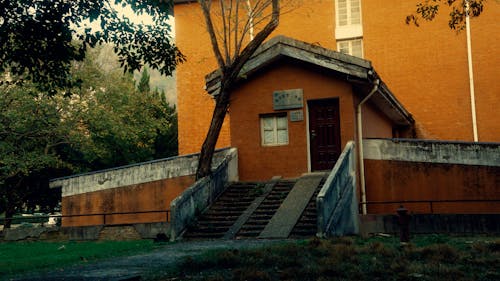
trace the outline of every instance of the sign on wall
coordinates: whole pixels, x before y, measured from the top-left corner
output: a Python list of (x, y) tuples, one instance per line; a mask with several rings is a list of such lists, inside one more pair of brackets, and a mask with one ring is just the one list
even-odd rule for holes
[(303, 108), (303, 89), (290, 89), (292, 90), (287, 90), (275, 91), (273, 94), (273, 109), (275, 110), (292, 109)]

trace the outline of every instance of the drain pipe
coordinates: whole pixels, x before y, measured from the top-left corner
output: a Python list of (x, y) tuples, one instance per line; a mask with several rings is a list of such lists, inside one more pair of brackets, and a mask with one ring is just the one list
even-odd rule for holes
[(475, 96), (475, 92), (473, 72), (472, 52), (471, 41), (470, 18), (469, 13), (470, 15), (470, 4), (468, 0), (465, 1), (466, 19), (466, 32), (467, 48), (468, 66), (469, 78), (470, 92), (471, 112), (472, 118), (473, 138), (474, 142), (478, 142), (478, 135), (476, 115)]
[(356, 109), (357, 119), (356, 117), (357, 125), (357, 135), (359, 162), (360, 176), (361, 199), (362, 209), (362, 214), (365, 215), (367, 214), (366, 197), (365, 175), (364, 170), (364, 164), (363, 143), (362, 120), (362, 105), (372, 97), (377, 91), (380, 83), (379, 78), (374, 81), (373, 87), (369, 94), (358, 104)]

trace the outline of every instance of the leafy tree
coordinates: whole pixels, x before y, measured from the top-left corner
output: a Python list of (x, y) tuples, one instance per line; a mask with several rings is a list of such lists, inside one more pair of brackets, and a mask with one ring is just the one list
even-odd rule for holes
[(6, 228), (10, 227), (10, 220), (8, 220), (22, 204), (33, 198), (38, 191), (35, 187), (36, 183), (29, 177), (53, 169), (62, 169), (68, 167), (54, 150), (57, 146), (68, 142), (71, 134), (71, 129), (74, 125), (71, 120), (62, 118), (59, 108), (55, 99), (34, 92), (33, 87), (25, 86), (1, 86), (2, 95), (0, 99), (0, 153), (1, 157), (0, 162), (0, 198), (2, 202), (0, 212), (5, 212)]
[(137, 87), (139, 92), (142, 93), (149, 93), (150, 91), (150, 76), (148, 72), (147, 67), (144, 67), (142, 74)]
[[(213, 51), (219, 67), (220, 85), (218, 92), (215, 96), (215, 107), (209, 129), (202, 147), (196, 175), (198, 179), (210, 174), (211, 164), (216, 143), (225, 117), (229, 107), (231, 95), (240, 71), (264, 40), (275, 30), (279, 23), (280, 9), (280, 0), (223, 0), (219, 1), (203, 0), (198, 0), (204, 16), (206, 28), (210, 38)], [(259, 31), (253, 36), (255, 30)]]
[[(156, 94), (150, 93), (144, 95), (136, 91), (132, 75), (123, 73), (119, 65), (108, 65), (104, 67), (99, 59), (100, 48), (88, 52), (87, 57), (83, 62), (73, 63), (71, 75), (83, 81), (79, 87), (71, 89), (71, 95), (67, 97), (42, 93), (31, 83), (4, 85), (0, 85), (0, 165), (0, 213), (5, 212), (6, 222), (5, 227), (9, 227), (12, 215), (21, 209), (33, 210), (35, 206), (50, 209), (59, 201), (58, 194), (48, 188), (48, 179), (67, 174), (117, 166), (153, 159), (159, 155), (166, 157), (177, 154), (176, 138), (176, 130), (177, 126), (175, 110)], [(170, 141), (171, 145), (164, 148), (157, 148), (161, 140)]]
[[(413, 23), (414, 25), (419, 26), (421, 19), (428, 21), (432, 21), (436, 16), (443, 6), (450, 8), (448, 25), (452, 29), (457, 30), (461, 30), (465, 28), (465, 21), (468, 13), (470, 17), (476, 17), (480, 16), (484, 9), (484, 7), (487, 1), (485, 0), (426, 0), (417, 4), (415, 13), (407, 16), (406, 21), (407, 24)], [(500, 1), (494, 0), (499, 4)]]
[[(104, 43), (113, 43), (122, 65), (128, 71), (138, 70), (145, 63), (165, 74), (171, 74), (176, 64), (184, 59), (182, 55), (171, 41), (169, 33), (170, 27), (167, 21), (171, 10), (171, 1), (156, 0), (37, 0), (0, 0), (0, 73), (9, 71), (15, 82), (26, 80), (33, 81), (41, 89), (54, 93), (59, 89), (67, 87), (75, 82), (70, 73), (71, 62), (84, 60), (86, 49)], [(113, 3), (131, 7), (138, 14), (146, 13), (152, 16), (155, 25), (135, 24), (117, 12)], [(92, 28), (90, 23), (100, 22), (100, 29)], [(8, 82), (2, 79), (2, 83)]]
[[(174, 144), (169, 151), (163, 151), (160, 155), (165, 157), (177, 155), (177, 135), (176, 112), (167, 102), (158, 95), (150, 92), (142, 93), (136, 92), (133, 78), (131, 74), (123, 74), (119, 65), (115, 63), (114, 67), (110, 67), (113, 63), (108, 62), (107, 71), (102, 70), (102, 66), (97, 59), (100, 49), (89, 52), (89, 58), (74, 67), (79, 70), (73, 75), (84, 81), (79, 89), (73, 90), (75, 94), (73, 98), (80, 107), (72, 110), (73, 118), (77, 118), (81, 124), (78, 128), (80, 136), (88, 136), (81, 141), (82, 146), (77, 150), (80, 155), (77, 159), (84, 159), (88, 169), (100, 169), (155, 159), (158, 155), (156, 148), (159, 138), (166, 138)], [(175, 129), (175, 134), (171, 131)]]

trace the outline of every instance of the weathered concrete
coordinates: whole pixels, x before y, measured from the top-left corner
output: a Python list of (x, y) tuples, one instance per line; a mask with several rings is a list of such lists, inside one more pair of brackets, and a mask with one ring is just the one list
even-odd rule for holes
[(400, 204), (404, 204), (406, 208), (415, 213), (464, 214), (484, 214), (500, 212), (500, 143), (479, 143), (394, 139), (370, 139), (364, 141), (365, 155), (365, 172), (367, 203), (368, 212), (372, 214), (383, 214), (392, 213)]
[(196, 182), (173, 201), (170, 206), (171, 214), (171, 220), (170, 239), (174, 240), (180, 237), (190, 223), (192, 223), (196, 216), (200, 214), (213, 203), (218, 196), (225, 190), (229, 182), (237, 181), (237, 174), (236, 174), (238, 162), (237, 149), (233, 148), (228, 150), (223, 160), (210, 176), (208, 176)]
[[(412, 214), (410, 222), (410, 233), (413, 234), (468, 234), (484, 234), (495, 235), (500, 234), (500, 214)], [(399, 234), (400, 229), (397, 215), (360, 215), (360, 234), (365, 237), (375, 234), (380, 233), (394, 234), (395, 235)]]
[(16, 241), (30, 239), (35, 239), (39, 237), (43, 233), (48, 232), (59, 231), (59, 227), (52, 227), (48, 228), (44, 227), (25, 227), (21, 226), (21, 227), (6, 229), (3, 230), (3, 235), (4, 235), (3, 239), (6, 241)]
[(50, 241), (60, 241), (71, 240), (75, 241), (98, 240), (119, 240), (142, 239), (153, 239), (157, 238), (159, 234), (163, 234), (168, 237), (170, 233), (170, 223), (142, 223), (140, 224), (105, 226), (100, 225), (80, 227), (25, 227), (9, 229), (4, 229), (3, 241), (20, 241), (27, 240)]
[(168, 223), (147, 223), (145, 224), (135, 224), (133, 225), (135, 229), (140, 235), (142, 239), (153, 239), (157, 238), (158, 234), (164, 234), (169, 237), (170, 231), (170, 224)]
[(304, 176), (298, 179), (293, 188), (290, 192), (274, 215), (259, 236), (259, 238), (288, 238), (290, 234), (303, 212), (314, 193), (324, 175), (317, 175), (313, 174)]
[[(54, 179), (50, 181), (50, 187), (54, 188), (58, 187), (62, 187), (62, 197), (109, 189), (119, 187), (126, 186), (183, 176), (191, 175), (195, 174), (198, 163), (198, 153), (188, 155), (157, 160), (141, 163), (88, 173), (66, 177)], [(214, 168), (220, 165), (227, 155), (233, 153), (233, 149), (223, 149), (217, 151), (214, 156), (213, 165)], [(231, 171), (231, 177), (237, 177), (237, 169)]]
[(482, 143), (460, 142), (423, 140), (397, 139), (363, 139), (364, 155), (364, 159), (379, 160), (389, 160), (454, 164), (474, 165), (495, 166), (500, 166), (500, 143)]
[(317, 197), (318, 222), (318, 230), (317, 235), (323, 237), (333, 235), (338, 236), (352, 234), (356, 234), (359, 232), (358, 217), (358, 201), (356, 197), (356, 179), (354, 141), (347, 144), (319, 193)]
[(278, 177), (274, 177), (264, 186), (262, 195), (256, 198), (245, 211), (236, 221), (229, 229), (223, 237), (223, 239), (233, 239), (243, 225), (247, 222), (250, 217), (264, 200), (271, 191), (277, 182), (282, 177), (276, 176)]

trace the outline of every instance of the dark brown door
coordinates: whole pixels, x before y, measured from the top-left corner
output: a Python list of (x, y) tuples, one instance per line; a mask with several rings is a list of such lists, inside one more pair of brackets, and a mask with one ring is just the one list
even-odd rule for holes
[(339, 103), (338, 99), (323, 99), (321, 100), (314, 100), (308, 101), (309, 111), (309, 129), (310, 143), (311, 169), (314, 171), (332, 169), (341, 152), (340, 141)]

